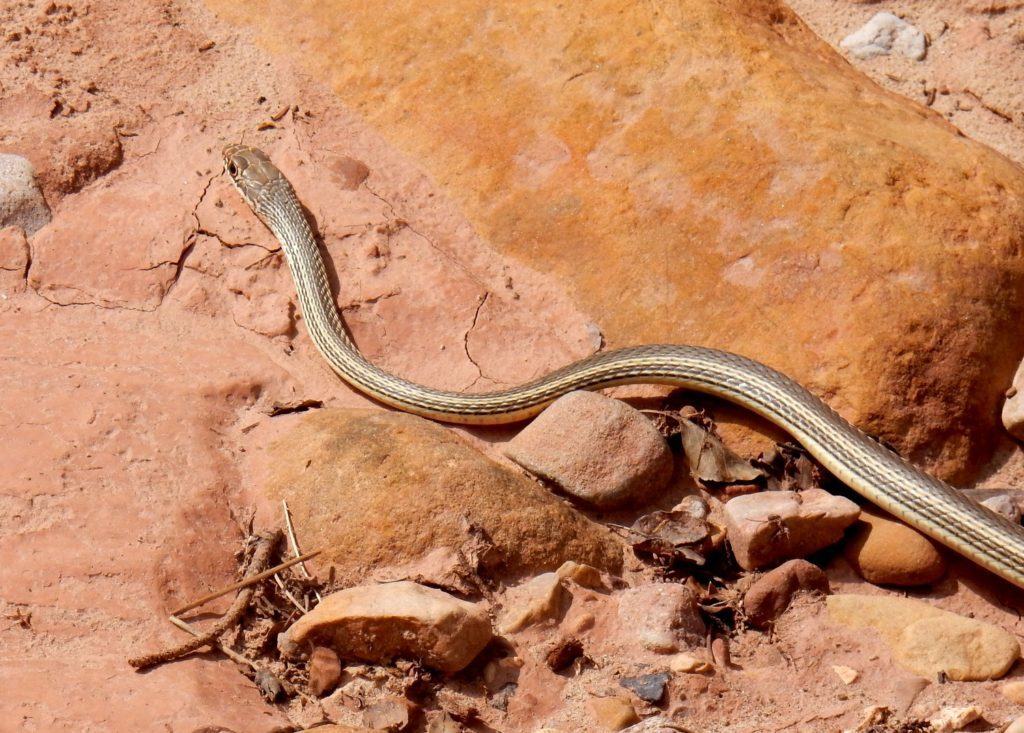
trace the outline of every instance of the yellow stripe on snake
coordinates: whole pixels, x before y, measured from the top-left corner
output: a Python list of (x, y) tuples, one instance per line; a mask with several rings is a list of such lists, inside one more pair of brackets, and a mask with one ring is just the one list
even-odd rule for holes
[(259, 218), (278, 238), (292, 274), (300, 306), (311, 337), (332, 368), (348, 383), (387, 405), (432, 419), (453, 423), (487, 425), (520, 421), (533, 416), (558, 397), (570, 391), (641, 382), (665, 384), (714, 395), (753, 411), (788, 432), (835, 477), (870, 501), (929, 536), (1017, 586), (1024, 589), (1024, 528), (972, 501), (950, 485), (924, 473), (844, 420), (820, 399), (783, 374), (753, 360), (725, 351), (686, 345), (654, 345), (625, 348), (593, 355), (518, 387), (490, 393), (468, 394), (437, 390), (396, 377), (368, 362), (348, 337), (331, 294), (324, 263), (309, 224), (291, 184), (262, 151), (247, 146), (229, 145), (223, 152), (225, 167), (234, 185)]

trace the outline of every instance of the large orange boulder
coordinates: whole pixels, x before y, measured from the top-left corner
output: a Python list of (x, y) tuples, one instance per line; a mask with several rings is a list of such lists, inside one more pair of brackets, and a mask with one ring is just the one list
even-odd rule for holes
[(964, 137), (937, 114), (877, 87), (826, 46), (782, 2), (689, 0), (652, 4), (607, 0), (587, 5), (461, 0), (427, 6), (407, 0), (388, 4), (207, 0), (229, 20), (252, 24), (265, 45), (308, 66), (396, 147), (406, 152), (457, 203), (477, 232), (501, 253), (557, 277), (602, 329), (609, 345), (671, 341), (723, 347), (760, 359), (805, 383), (847, 417), (948, 478), (961, 479), (990, 455), (1000, 399), (1024, 347), (1024, 259), (1024, 173), (1001, 155)]

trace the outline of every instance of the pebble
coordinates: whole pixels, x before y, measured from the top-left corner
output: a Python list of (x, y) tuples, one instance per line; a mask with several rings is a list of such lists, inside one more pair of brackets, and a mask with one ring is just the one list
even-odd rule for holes
[(864, 507), (844, 546), (844, 555), (853, 568), (867, 581), (876, 584), (906, 587), (930, 584), (940, 579), (946, 573), (946, 562), (937, 545), (928, 538), (910, 527), (872, 507)]
[(1002, 685), (999, 689), (1003, 696), (1018, 705), (1024, 705), (1024, 680), (1013, 680)]
[(304, 642), (309, 641), (332, 647), (342, 658), (354, 658), (373, 663), (385, 663), (396, 657), (410, 657), (443, 672), (455, 672), (467, 666), (493, 637), (490, 620), (485, 607), (458, 599), (445, 592), (408, 581), (352, 587), (326, 596), (319, 605), (296, 621), (278, 640), (279, 649), (286, 656), (295, 652)]
[(892, 648), (893, 659), (903, 667), (928, 679), (934, 679), (941, 673), (956, 681), (995, 679), (1003, 676), (1020, 657), (1020, 646), (1015, 636), (994, 625), (941, 610), (921, 601), (897, 597), (849, 594), (829, 596), (826, 602), (830, 616), (835, 622), (855, 628), (875, 628)]
[(622, 635), (638, 643), (645, 649), (658, 653), (675, 653), (703, 641), (707, 629), (700, 615), (696, 596), (689, 588), (677, 583), (655, 583), (625, 590), (619, 597), (618, 616), (619, 631)]
[(592, 506), (604, 508), (639, 503), (652, 497), (665, 488), (672, 476), (673, 458), (665, 440), (651, 421), (640, 412), (621, 401), (592, 392), (574, 391), (558, 399), (528, 425), (507, 444), (505, 452), (508, 457), (531, 473), (551, 481), (570, 496)]
[(920, 61), (926, 56), (927, 42), (924, 33), (897, 16), (888, 12), (879, 12), (859, 29), (842, 39), (840, 46), (848, 50), (855, 58), (866, 59), (881, 55), (888, 55), (894, 50), (908, 58)]
[(564, 612), (570, 597), (557, 573), (551, 572), (537, 576), (516, 587), (510, 589), (506, 595), (507, 608), (501, 615), (498, 622), (499, 631), (504, 634), (514, 633), (544, 620), (558, 618)]
[(640, 720), (632, 704), (627, 698), (619, 696), (592, 698), (589, 703), (591, 711), (601, 730), (618, 731), (636, 723)]
[(831, 665), (834, 672), (844, 684), (849, 685), (856, 681), (859, 677), (860, 673), (856, 670), (850, 667), (843, 665)]
[(976, 706), (965, 706), (967, 707), (944, 708), (935, 716), (929, 719), (932, 733), (953, 733), (962, 729), (982, 716), (982, 710)]
[(724, 511), (728, 540), (739, 565), (746, 570), (758, 569), (785, 559), (803, 557), (830, 545), (839, 540), (846, 528), (856, 520), (860, 510), (855, 503), (846, 498), (834, 496), (820, 489), (811, 489), (802, 492), (786, 491), (762, 492), (734, 497), (725, 504)]
[(51, 221), (50, 210), (36, 182), (34, 169), (29, 161), (21, 156), (10, 154), (0, 154), (0, 227), (15, 226), (21, 227), (29, 237)]
[(315, 646), (312, 652), (308, 667), (308, 686), (311, 693), (318, 697), (328, 693), (336, 687), (341, 678), (341, 666), (339, 657), (333, 649), (321, 646)]
[(814, 564), (802, 559), (795, 559), (786, 562), (758, 578), (745, 593), (743, 600), (743, 607), (749, 622), (756, 627), (763, 628), (780, 616), (790, 605), (795, 595), (801, 592), (813, 592), (827, 594), (830, 590), (828, 579), (824, 572)]
[(400, 731), (408, 727), (413, 707), (406, 699), (395, 696), (389, 696), (365, 708), (363, 712), (363, 723), (367, 728), (377, 731)]
[(631, 677), (622, 677), (619, 681), (620, 685), (637, 695), (641, 700), (653, 704), (659, 703), (664, 696), (666, 686), (670, 678), (668, 673), (661, 672)]
[(683, 673), (694, 673), (698, 674), (713, 673), (715, 669), (713, 665), (690, 654), (686, 653), (681, 653), (672, 657), (669, 663), (669, 668), (672, 672)]
[(1016, 439), (1024, 441), (1024, 360), (1022, 360), (1013, 378), (1012, 385), (1007, 392), (1007, 396), (1004, 402), (1001, 414), (1001, 418), (1005, 429)]

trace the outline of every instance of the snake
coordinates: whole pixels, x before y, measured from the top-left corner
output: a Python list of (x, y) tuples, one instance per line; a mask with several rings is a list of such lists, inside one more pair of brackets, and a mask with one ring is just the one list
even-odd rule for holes
[(663, 384), (711, 395), (752, 411), (785, 431), (838, 480), (870, 502), (924, 534), (1019, 588), (1024, 588), (1024, 527), (970, 499), (956, 488), (924, 472), (844, 419), (821, 399), (789, 377), (758, 361), (727, 351), (692, 345), (644, 345), (601, 351), (518, 386), (491, 392), (469, 393), (442, 390), (411, 382), (374, 365), (362, 355), (341, 321), (314, 232), (292, 184), (263, 151), (243, 144), (229, 144), (223, 151), (224, 167), (232, 184), (257, 217), (277, 238), (293, 278), (299, 306), (310, 337), (331, 368), (348, 384), (385, 405), (440, 422), (468, 425), (492, 425), (523, 422), (539, 413), (560, 396), (575, 390), (595, 390), (632, 383)]

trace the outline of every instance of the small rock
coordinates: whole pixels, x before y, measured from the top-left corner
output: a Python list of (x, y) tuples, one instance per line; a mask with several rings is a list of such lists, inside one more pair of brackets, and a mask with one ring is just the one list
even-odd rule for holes
[(1013, 680), (1002, 685), (999, 689), (1003, 696), (1018, 705), (1024, 705), (1024, 680)]
[(723, 637), (715, 637), (711, 644), (711, 649), (712, 657), (716, 666), (721, 669), (727, 669), (731, 667), (731, 659), (730, 646), (728, 640)]
[(1019, 489), (1003, 488), (992, 488), (990, 489), (965, 489), (961, 490), (967, 497), (985, 506), (1015, 522), (1020, 522), (1024, 511), (1024, 492)]
[(906, 676), (896, 680), (893, 685), (893, 704), (897, 712), (902, 715), (905, 715), (922, 691), (931, 683), (928, 679), (918, 676)]
[(570, 560), (566, 562), (555, 571), (558, 576), (562, 579), (571, 581), (581, 587), (596, 590), (607, 590), (607, 587), (603, 579), (599, 570), (589, 565), (578, 563)]
[(1004, 427), (1012, 436), (1019, 440), (1024, 441), (1024, 360), (1018, 367), (1013, 379), (1011, 388), (1007, 391), (1007, 397), (1003, 405), (1001, 416)]
[(330, 646), (342, 656), (377, 663), (385, 662), (397, 657), (411, 657), (444, 672), (455, 672), (467, 666), (493, 637), (489, 617), (482, 606), (457, 599), (445, 592), (406, 581), (385, 584), (354, 587), (326, 596), (318, 606), (303, 616), (279, 638), (278, 646), (285, 656), (307, 640)]
[(507, 596), (508, 607), (499, 620), (499, 629), (504, 634), (515, 633), (542, 620), (559, 618), (566, 608), (569, 595), (562, 583), (561, 578), (556, 572), (542, 574), (509, 590)]
[(981, 501), (980, 504), (1003, 516), (1016, 523), (1020, 523), (1022, 515), (1019, 505), (1007, 494), (1000, 494), (988, 498)]
[(894, 50), (913, 60), (921, 60), (925, 57), (927, 44), (924, 33), (897, 16), (888, 12), (880, 12), (875, 15), (861, 28), (847, 36), (840, 42), (840, 46), (849, 50), (852, 55), (860, 59), (866, 59), (881, 55), (888, 55)]
[(396, 696), (389, 696), (384, 699), (369, 706), (363, 713), (363, 722), (366, 727), (375, 730), (399, 731), (404, 729), (408, 726), (412, 707), (411, 703), (404, 699)]
[(334, 689), (340, 680), (341, 674), (341, 666), (339, 657), (334, 650), (326, 647), (316, 646), (312, 652), (308, 667), (308, 685), (311, 693), (318, 697), (325, 695)]
[(615, 696), (611, 697), (591, 698), (589, 705), (594, 716), (601, 730), (619, 731), (635, 723), (640, 720), (630, 701), (626, 697)]
[(743, 597), (743, 607), (748, 619), (752, 625), (763, 628), (781, 615), (789, 606), (794, 596), (801, 592), (815, 592), (827, 594), (830, 589), (827, 577), (821, 569), (812, 563), (801, 559), (794, 559), (787, 562), (761, 576), (750, 587)]
[(940, 579), (946, 572), (946, 563), (937, 545), (928, 538), (910, 527), (872, 507), (864, 507), (844, 546), (844, 555), (853, 568), (867, 581), (881, 585), (914, 586), (932, 583)]
[(434, 716), (428, 724), (426, 733), (462, 733), (466, 729), (458, 723), (451, 715), (444, 711), (439, 715)]
[(483, 672), (483, 681), (489, 691), (494, 692), (518, 681), (520, 671), (523, 666), (523, 660), (518, 657), (504, 657), (489, 661), (485, 666)]
[(273, 673), (266, 669), (261, 669), (256, 672), (254, 681), (263, 698), (268, 702), (275, 702), (284, 698), (286, 695), (284, 688), (281, 682)]
[(739, 565), (746, 570), (757, 569), (784, 559), (803, 557), (832, 544), (840, 538), (847, 527), (855, 521), (860, 511), (858, 506), (846, 498), (834, 496), (820, 489), (811, 489), (802, 492), (782, 491), (764, 492), (734, 497), (725, 504), (724, 511), (728, 540)]
[(981, 717), (982, 711), (978, 706), (966, 706), (968, 707), (945, 708), (928, 721), (934, 733), (953, 733), (960, 730)]
[(842, 682), (847, 685), (851, 684), (859, 678), (859, 672), (856, 670), (850, 667), (842, 665), (832, 665), (832, 669)]
[(710, 673), (715, 670), (713, 665), (690, 654), (685, 653), (681, 653), (672, 657), (669, 663), (669, 667), (672, 672), (683, 673), (696, 673), (701, 674)]
[(50, 210), (36, 182), (34, 169), (29, 161), (23, 157), (11, 154), (0, 154), (0, 227), (20, 226), (29, 237), (52, 220)]
[(641, 700), (653, 704), (658, 704), (664, 696), (666, 686), (670, 678), (669, 674), (663, 672), (631, 677), (624, 677), (619, 680), (620, 685), (637, 695)]
[(1020, 656), (1020, 646), (1015, 636), (993, 625), (938, 609), (924, 602), (904, 598), (850, 594), (827, 597), (828, 612), (834, 621), (855, 628), (869, 627), (878, 630), (892, 648), (895, 661), (905, 668), (925, 678), (933, 679), (942, 672), (950, 679), (958, 681), (996, 679), (1004, 675)]
[(618, 617), (619, 629), (623, 635), (636, 641), (644, 648), (659, 653), (674, 653), (702, 641), (707, 630), (700, 615), (696, 596), (686, 587), (677, 583), (656, 583), (626, 590), (619, 596)]
[(667, 443), (652, 423), (643, 414), (621, 401), (592, 392), (576, 391), (559, 398), (509, 442), (504, 451), (509, 458), (530, 472), (553, 482), (569, 495), (596, 507), (610, 507), (643, 501), (662, 490), (672, 477), (673, 459)]

